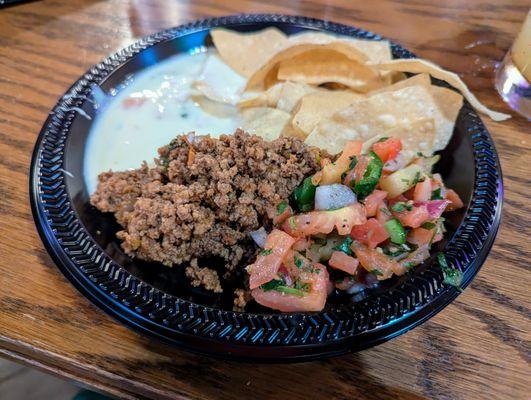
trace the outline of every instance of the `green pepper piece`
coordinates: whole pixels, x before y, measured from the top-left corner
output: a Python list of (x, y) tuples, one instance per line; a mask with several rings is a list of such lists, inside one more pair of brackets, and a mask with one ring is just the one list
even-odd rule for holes
[(406, 233), (404, 228), (398, 219), (394, 218), (385, 223), (384, 226), (389, 234), (391, 242), (395, 243), (400, 245), (406, 243)]
[(317, 186), (312, 183), (311, 176), (304, 179), (303, 183), (294, 190), (293, 195), (294, 202), (295, 202), (297, 207), (300, 211), (305, 212), (312, 210), (314, 206), (314, 199)]
[(365, 171), (360, 181), (356, 183), (353, 190), (359, 199), (363, 199), (372, 193), (376, 187), (380, 179), (383, 167), (383, 163), (381, 159), (371, 150), (366, 156), (368, 159), (368, 163)]

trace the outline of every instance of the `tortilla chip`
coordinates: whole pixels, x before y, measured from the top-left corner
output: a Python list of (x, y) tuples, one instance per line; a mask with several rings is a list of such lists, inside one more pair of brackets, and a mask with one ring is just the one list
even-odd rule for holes
[(289, 60), (303, 53), (309, 53), (306, 57), (306, 61), (311, 61), (311, 53), (319, 54), (319, 51), (329, 51), (328, 55), (334, 52), (338, 54), (333, 54), (333, 58), (346, 59), (356, 61), (361, 65), (356, 68), (362, 68), (366, 71), (371, 71), (373, 76), (379, 76), (379, 72), (371, 67), (363, 66), (368, 59), (362, 52), (347, 44), (335, 41), (328, 44), (296, 44), (285, 48), (276, 54), (271, 58), (250, 77), (245, 88), (246, 91), (255, 90), (264, 90), (278, 82), (277, 76), (279, 64), (283, 61)]
[(435, 78), (445, 81), (460, 91), (469, 102), (478, 112), (486, 114), (494, 121), (502, 121), (512, 117), (509, 115), (491, 110), (482, 104), (471, 92), (463, 81), (459, 77), (457, 74), (445, 70), (433, 63), (420, 59), (398, 59), (383, 63), (374, 64), (378, 69), (415, 73), (428, 73)]
[(349, 91), (320, 91), (320, 92), (308, 94), (301, 98), (291, 122), (294, 129), (300, 136), (304, 137), (308, 136), (315, 126), (322, 120), (329, 117), (338, 111), (345, 108), (357, 99), (363, 98), (363, 95)]
[(287, 83), (281, 82), (272, 86), (265, 91), (261, 92), (248, 92), (243, 95), (243, 99), (237, 103), (237, 107), (241, 109), (245, 108), (254, 107), (269, 107), (276, 108), (283, 86)]
[(285, 126), (280, 136), (296, 137), (304, 141), (307, 135), (305, 134), (301, 131), (296, 130), (290, 122), (288, 122)]
[[(245, 85), (245, 80), (226, 64), (222, 61), (218, 55), (214, 54), (210, 54), (205, 61), (201, 72), (197, 79), (193, 82), (192, 86), (208, 98), (215, 101), (228, 104), (235, 104), (240, 99), (242, 90)], [(223, 75), (223, 80), (218, 78)]]
[(260, 136), (269, 141), (277, 139), (280, 136), (291, 117), (291, 115), (284, 111), (273, 108), (263, 107), (254, 107), (243, 109), (241, 113), (242, 119), (242, 129), (252, 134)]
[(317, 87), (299, 83), (291, 82), (281, 82), (272, 86), (267, 90), (258, 94), (258, 95), (241, 101), (237, 104), (239, 108), (254, 107), (273, 107), (287, 112), (291, 112), (301, 98), (306, 94), (324, 90)]
[(271, 27), (258, 32), (248, 33), (241, 33), (218, 28), (211, 30), (210, 34), (216, 48), (224, 62), (228, 65), (235, 71), (244, 77), (248, 78), (263, 64), (277, 52), (285, 46), (287, 42), (287, 36), (276, 28)]
[(343, 84), (359, 92), (366, 92), (373, 89), (384, 86), (385, 82), (376, 71), (366, 67), (363, 63), (350, 59), (346, 56), (333, 50), (323, 49), (317, 49), (297, 55), (287, 60), (280, 62), (277, 76), (279, 80), (288, 80), (317, 85), (329, 82), (335, 82)]
[[(396, 91), (379, 93), (362, 100), (357, 100), (348, 107), (336, 113), (318, 124), (309, 135), (306, 141), (309, 144), (324, 148), (331, 152), (336, 153), (340, 152), (347, 141), (354, 140), (365, 141), (374, 136), (386, 132), (399, 126), (406, 126), (419, 119), (434, 118), (436, 135), (432, 151), (443, 149), (453, 132), (455, 119), (451, 119), (451, 113), (441, 110), (431, 92), (431, 87), (417, 86), (404, 87)], [(447, 107), (446, 100), (441, 108)], [(441, 96), (448, 96), (447, 92)]]
[(421, 118), (410, 123), (397, 126), (381, 134), (374, 136), (363, 143), (362, 153), (366, 153), (375, 142), (385, 137), (391, 137), (400, 139), (402, 144), (402, 148), (401, 155), (403, 164), (409, 163), (420, 152), (425, 156), (429, 156), (433, 154), (434, 143), (436, 138), (435, 126), (435, 122), (433, 118)]
[(199, 95), (192, 95), (191, 98), (203, 111), (209, 114), (219, 118), (238, 118), (238, 110), (234, 106), (216, 101), (212, 100), (201, 94)]
[(417, 85), (424, 86), (431, 86), (431, 80), (429, 74), (418, 74), (404, 80), (399, 81), (389, 86), (384, 87), (370, 92), (368, 95), (372, 95), (384, 92), (389, 92), (402, 89), (403, 88)]
[(335, 41), (339, 41), (347, 43), (366, 55), (369, 61), (375, 63), (383, 63), (392, 59), (391, 47), (389, 42), (385, 40), (378, 41), (376, 40), (367, 40), (359, 39), (347, 36), (337, 36), (329, 33), (309, 31), (289, 36), (288, 41), (293, 44), (297, 43), (298, 44), (308, 43), (315, 44), (327, 44)]

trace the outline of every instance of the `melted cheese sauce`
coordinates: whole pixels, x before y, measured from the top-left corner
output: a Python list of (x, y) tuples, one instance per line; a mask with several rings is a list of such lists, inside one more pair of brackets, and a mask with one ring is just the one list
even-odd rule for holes
[(84, 158), (84, 174), (89, 194), (95, 191), (97, 184), (97, 176), (102, 172), (110, 170), (116, 171), (138, 168), (144, 160), (150, 163), (157, 154), (157, 149), (171, 141), (175, 136), (192, 132), (199, 134), (209, 134), (214, 137), (224, 134), (231, 134), (241, 123), (236, 109), (230, 104), (217, 103), (200, 95), (202, 91), (207, 90), (218, 95), (228, 103), (234, 103), (240, 90), (245, 85), (245, 80), (224, 64), (217, 56), (213, 50), (177, 55), (144, 70), (124, 82), (123, 87), (112, 92), (104, 107), (99, 110), (88, 137)]

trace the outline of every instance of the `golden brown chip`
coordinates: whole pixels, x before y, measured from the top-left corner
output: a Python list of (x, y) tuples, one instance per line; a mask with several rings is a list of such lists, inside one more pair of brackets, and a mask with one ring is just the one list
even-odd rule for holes
[[(367, 62), (368, 58), (362, 52), (347, 44), (339, 42), (332, 42), (328, 44), (296, 44), (285, 48), (273, 56), (254, 73), (248, 80), (245, 90), (250, 91), (254, 90), (259, 91), (264, 90), (276, 83), (278, 80), (277, 76), (279, 64), (283, 61), (291, 59), (303, 53), (311, 53), (322, 50), (339, 53), (333, 57), (343, 56), (350, 60), (355, 61), (361, 64)], [(378, 71), (366, 66), (364, 68), (368, 71), (373, 71), (374, 75), (379, 76)]]
[(332, 115), (336, 112), (346, 107), (356, 100), (362, 98), (363, 95), (349, 91), (321, 91), (319, 92), (307, 94), (302, 97), (295, 111), (291, 124), (295, 131), (299, 133), (299, 136), (306, 137), (320, 121)]
[(277, 76), (279, 80), (288, 80), (292, 81), (318, 85), (328, 82), (335, 82), (340, 83), (360, 92), (366, 92), (373, 89), (384, 86), (386, 84), (377, 71), (367, 67), (364, 63), (351, 59), (342, 53), (329, 49), (322, 48), (305, 52), (282, 61), (279, 63)]
[(276, 139), (280, 136), (291, 117), (291, 115), (284, 111), (273, 108), (263, 107), (253, 107), (249, 108), (243, 109), (241, 113), (242, 119), (242, 128), (249, 133), (260, 136), (269, 141)]
[(249, 77), (264, 63), (274, 54), (286, 45), (287, 39), (285, 34), (275, 28), (268, 28), (261, 31), (250, 33), (241, 33), (218, 28), (210, 31), (215, 46), (221, 57), (229, 66), (244, 77)]
[[(399, 126), (406, 126), (419, 119), (433, 118), (435, 122), (435, 138), (432, 151), (439, 150), (445, 147), (453, 132), (455, 120), (454, 111), (442, 111), (450, 101), (444, 100), (444, 104), (440, 109), (435, 98), (440, 94), (432, 95), (431, 87), (417, 86), (404, 87), (396, 91), (379, 93), (368, 98), (355, 101), (351, 105), (319, 123), (313, 130), (306, 140), (309, 144), (324, 148), (333, 153), (338, 153), (348, 140), (360, 140), (365, 141), (376, 135), (384, 133)], [(446, 93), (441, 96), (447, 96), (450, 100), (450, 95)], [(460, 105), (456, 103), (455, 108)]]
[(427, 73), (436, 78), (445, 81), (460, 91), (463, 95), (477, 111), (485, 114), (495, 121), (502, 121), (511, 117), (510, 115), (494, 111), (488, 108), (481, 103), (468, 88), (458, 75), (452, 72), (443, 69), (435, 64), (422, 59), (398, 59), (383, 63), (374, 65), (383, 70), (417, 73)]

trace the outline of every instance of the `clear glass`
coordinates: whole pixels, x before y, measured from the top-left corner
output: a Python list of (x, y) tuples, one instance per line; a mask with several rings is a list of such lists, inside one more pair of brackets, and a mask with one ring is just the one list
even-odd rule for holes
[(531, 10), (530, 10), (520, 32), (511, 48), (500, 65), (496, 73), (495, 85), (502, 98), (507, 102), (510, 107), (531, 121), (531, 18)]

